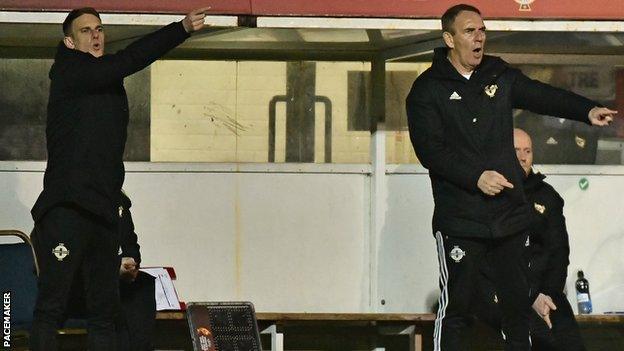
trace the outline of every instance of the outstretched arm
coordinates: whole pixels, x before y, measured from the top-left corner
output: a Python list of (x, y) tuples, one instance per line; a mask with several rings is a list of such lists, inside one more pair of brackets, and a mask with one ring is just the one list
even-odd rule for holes
[(570, 91), (554, 87), (539, 81), (531, 79), (518, 70), (515, 70), (516, 75), (513, 88), (512, 96), (514, 108), (526, 109), (541, 114), (566, 118), (599, 126), (607, 125), (613, 120), (614, 116), (618, 112), (604, 107), (600, 107), (598, 103)]
[(172, 23), (137, 40), (124, 49), (112, 55), (105, 55), (99, 58), (86, 53), (76, 52), (75, 57), (62, 66), (56, 67), (55, 78), (68, 89), (83, 91), (95, 90), (118, 81), (146, 67), (180, 44), (189, 37), (189, 34), (205, 27), (204, 21), (206, 8), (190, 12), (181, 22)]

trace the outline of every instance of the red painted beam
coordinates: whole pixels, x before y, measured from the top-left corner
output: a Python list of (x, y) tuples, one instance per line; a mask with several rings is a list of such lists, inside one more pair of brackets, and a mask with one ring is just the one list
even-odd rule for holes
[(518, 19), (561, 19), (620, 20), (624, 19), (624, 6), (620, 0), (464, 0), (287, 0), (146, 0), (122, 1), (108, 0), (0, 0), (0, 9), (5, 10), (34, 11), (66, 11), (75, 7), (91, 6), (103, 12), (142, 13), (185, 13), (192, 9), (211, 5), (211, 14), (248, 14), (260, 16), (301, 16), (364, 17), (425, 18), (438, 18), (449, 7), (460, 2), (472, 3), (481, 10), (485, 18)]
[(251, 0), (185, 0), (181, 1), (163, 0), (142, 0), (126, 1), (104, 0), (0, 0), (0, 10), (39, 11), (67, 11), (75, 8), (84, 7), (95, 7), (99, 12), (110, 13), (153, 13), (184, 14), (194, 9), (210, 6), (210, 13), (215, 14), (228, 15), (247, 14), (251, 14)]
[(373, 0), (270, 0), (252, 0), (252, 7), (254, 14), (261, 15), (290, 16), (341, 16), (374, 17), (427, 18), (439, 18), (447, 8), (459, 3), (467, 3), (478, 7), (486, 18), (556, 19), (605, 19), (622, 20), (624, 16), (624, 5), (621, 0), (483, 0), (387, 0), (383, 1)]

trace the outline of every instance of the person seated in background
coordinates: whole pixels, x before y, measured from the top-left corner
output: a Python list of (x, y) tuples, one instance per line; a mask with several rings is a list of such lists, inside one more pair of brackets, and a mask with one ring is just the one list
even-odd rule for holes
[(122, 190), (119, 209), (120, 219), (119, 226), (121, 247), (120, 248), (121, 263), (120, 268), (120, 291), (121, 309), (117, 323), (118, 351), (142, 351), (154, 349), (152, 343), (155, 324), (156, 310), (155, 287), (155, 279), (150, 275), (139, 270), (141, 259), (140, 248), (130, 210), (131, 202)]
[[(526, 244), (529, 248), (529, 261), (528, 274), (533, 312), (530, 320), (531, 350), (582, 351), (586, 350), (571, 307), (564, 292), (569, 262), (569, 242), (563, 211), (564, 201), (551, 185), (544, 181), (545, 176), (532, 170), (533, 154), (531, 137), (525, 132), (517, 127), (514, 131), (514, 145), (518, 159), (526, 175), (524, 182), (524, 189), (528, 201), (534, 209), (529, 240)], [(477, 317), (500, 331), (501, 315), (495, 289), (490, 276), (484, 265), (481, 286), (482, 298), (475, 313)]]
[[(131, 201), (122, 190), (120, 197), (118, 210), (120, 243), (119, 252), (121, 263), (119, 270), (119, 292), (121, 304), (119, 312), (115, 322), (115, 326), (117, 338), (117, 350), (122, 351), (145, 351), (154, 349), (152, 342), (155, 324), (156, 310), (155, 287), (155, 278), (139, 269), (141, 261), (140, 247), (130, 211)], [(83, 277), (79, 274), (75, 279), (71, 289), (70, 299), (68, 303), (65, 327), (82, 326), (83, 322), (78, 320), (86, 319), (87, 313)]]

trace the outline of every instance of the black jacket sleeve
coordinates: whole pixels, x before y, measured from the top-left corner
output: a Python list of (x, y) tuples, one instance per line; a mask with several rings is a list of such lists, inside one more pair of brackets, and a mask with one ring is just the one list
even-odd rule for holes
[(544, 276), (541, 285), (540, 291), (547, 295), (551, 295), (557, 293), (562, 293), (564, 289), (567, 276), (567, 268), (569, 264), (569, 239), (566, 227), (563, 211), (564, 200), (553, 190), (553, 194), (556, 198), (556, 204), (551, 208), (547, 218), (547, 228), (543, 236), (548, 254), (548, 259)]
[(516, 76), (512, 90), (513, 108), (526, 109), (540, 114), (560, 117), (590, 124), (588, 117), (589, 111), (594, 107), (599, 106), (599, 104), (582, 96), (566, 90), (554, 87), (536, 80), (530, 79), (518, 70), (514, 69)]
[(137, 264), (141, 263), (140, 246), (138, 243), (138, 238), (135, 232), (135, 227), (132, 218), (129, 205), (123, 204), (122, 216), (121, 216), (119, 224), (121, 248), (122, 248), (122, 257), (133, 257)]
[(98, 58), (86, 53), (76, 53), (71, 60), (67, 60), (57, 68), (56, 76), (66, 88), (80, 90), (93, 90), (116, 82), (146, 67), (185, 40), (189, 35), (185, 30), (181, 22), (175, 22), (147, 35), (132, 43), (127, 47), (112, 55), (105, 55)]
[(485, 170), (483, 166), (473, 163), (459, 155), (446, 145), (442, 120), (434, 98), (424, 84), (417, 80), (414, 84), (406, 100), (406, 107), (411, 141), (417, 156), (423, 166), (432, 172), (469, 191), (478, 192), (477, 181)]

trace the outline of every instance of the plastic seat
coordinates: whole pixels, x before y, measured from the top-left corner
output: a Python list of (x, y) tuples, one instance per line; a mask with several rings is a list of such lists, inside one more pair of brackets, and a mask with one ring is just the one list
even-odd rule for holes
[(10, 294), (10, 315), (12, 343), (17, 342), (17, 339), (28, 335), (33, 319), (33, 311), (35, 304), (37, 293), (37, 282), (38, 268), (36, 258), (31, 241), (28, 235), (18, 230), (0, 230), (0, 290), (6, 299), (6, 294)]

